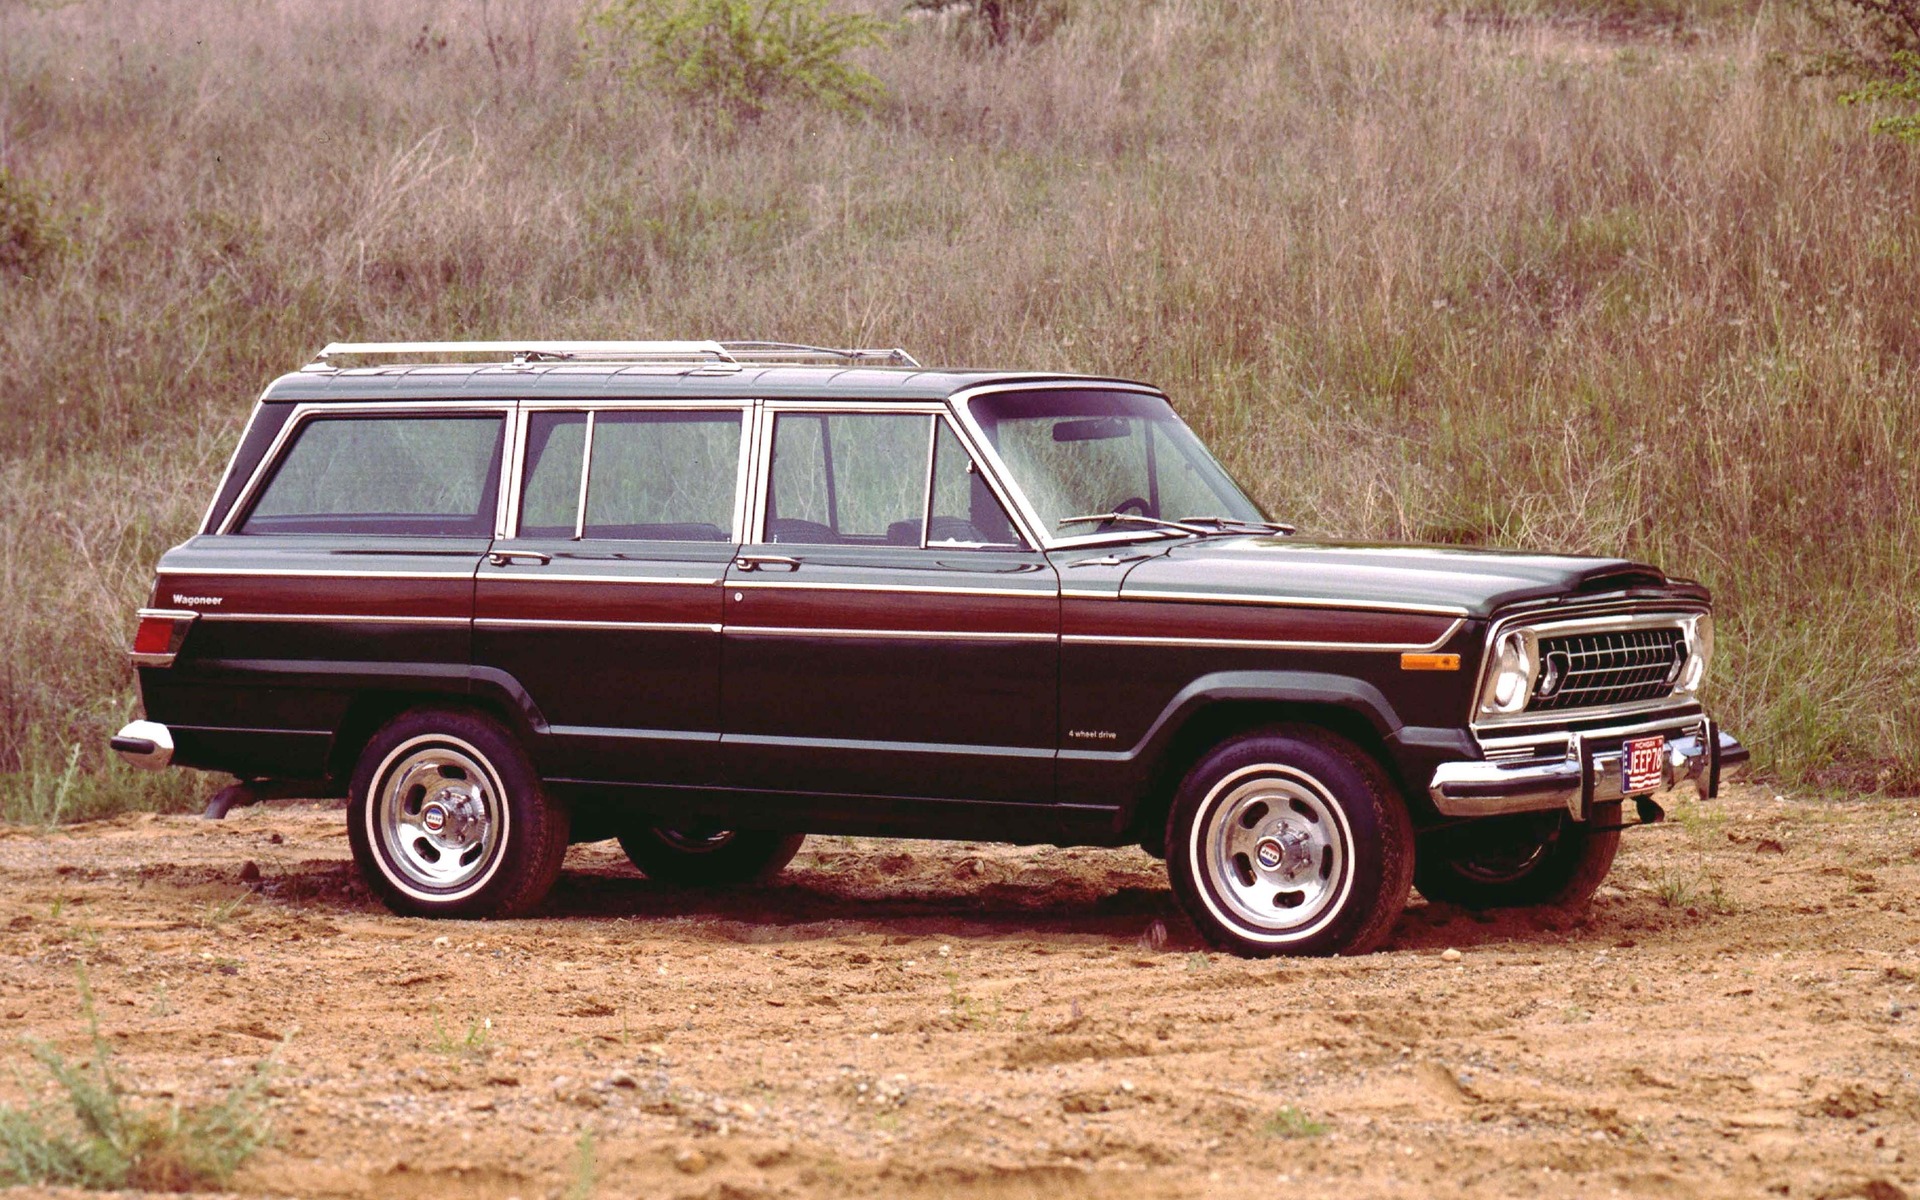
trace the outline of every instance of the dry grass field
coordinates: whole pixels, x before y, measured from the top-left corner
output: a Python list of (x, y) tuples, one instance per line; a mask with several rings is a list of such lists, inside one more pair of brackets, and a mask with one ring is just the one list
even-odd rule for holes
[(1810, 35), (1792, 9), (1773, 4), (1571, 0), (1478, 7), (1436, 0), (1073, 0), (1047, 37), (993, 48), (937, 19), (912, 19), (860, 59), (888, 89), (869, 114), (787, 107), (728, 129), (587, 63), (576, 5), (555, 0), (37, 3), (0, 1), (0, 167), (54, 249), (0, 278), (0, 811), (19, 821), (196, 801), (208, 782), (138, 778), (104, 759), (103, 739), (136, 705), (123, 649), (157, 554), (192, 529), (257, 388), (332, 338), (737, 336), (905, 345), (925, 361), (1124, 372), (1158, 382), (1272, 512), (1320, 534), (1629, 553), (1711, 583), (1722, 610), (1714, 704), (1779, 780), (1899, 793), (1920, 787), (1919, 513), (1920, 147), (1868, 133), (1868, 116), (1791, 68)]

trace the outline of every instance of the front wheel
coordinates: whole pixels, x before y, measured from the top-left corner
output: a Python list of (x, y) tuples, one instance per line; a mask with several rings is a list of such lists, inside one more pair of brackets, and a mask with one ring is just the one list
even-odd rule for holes
[(1252, 733), (1223, 744), (1204, 757), (1181, 783), (1170, 812), (1166, 840), (1169, 875), (1176, 895), (1205, 938), (1224, 948), (1245, 956), (1364, 954), (1380, 945), (1405, 906), (1413, 867), (1413, 834), (1407, 810), (1378, 764), (1351, 742), (1316, 726), (1288, 725)]
[(694, 825), (686, 827), (654, 826), (637, 828), (621, 833), (618, 839), (630, 862), (651, 880), (686, 887), (725, 887), (760, 881), (774, 876), (792, 860), (804, 841), (804, 835), (759, 831), (723, 830)]
[(370, 888), (396, 913), (435, 917), (500, 917), (524, 914), (543, 899), (558, 876), (568, 842), (568, 813), (547, 795), (519, 742), (497, 722), (471, 712), (427, 709), (401, 714), (376, 733), (361, 754), (349, 790), (349, 839), (355, 859)]
[(1438, 830), (1419, 839), (1414, 882), (1426, 899), (1477, 909), (1542, 905), (1577, 906), (1587, 901), (1609, 874), (1620, 843), (1621, 802), (1613, 801), (1592, 804), (1587, 823), (1575, 822), (1564, 812), (1513, 815), (1471, 822)]

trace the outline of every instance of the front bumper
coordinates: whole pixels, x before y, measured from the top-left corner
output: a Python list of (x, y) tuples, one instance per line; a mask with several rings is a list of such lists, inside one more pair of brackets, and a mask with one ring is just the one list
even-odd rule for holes
[(1595, 803), (1627, 799), (1620, 764), (1626, 739), (1660, 733), (1668, 740), (1662, 787), (1646, 795), (1663, 795), (1691, 782), (1703, 799), (1716, 796), (1722, 771), (1748, 760), (1748, 751), (1736, 740), (1718, 729), (1710, 718), (1695, 716), (1677, 727), (1636, 727), (1569, 734), (1565, 758), (1515, 761), (1458, 761), (1441, 763), (1435, 770), (1428, 791), (1439, 813), (1450, 818), (1476, 818), (1527, 812), (1566, 810), (1575, 820), (1584, 820)]

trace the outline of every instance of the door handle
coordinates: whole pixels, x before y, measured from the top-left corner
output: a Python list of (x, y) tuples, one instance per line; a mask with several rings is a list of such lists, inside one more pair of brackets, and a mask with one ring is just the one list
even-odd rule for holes
[(802, 561), (791, 557), (775, 555), (739, 555), (734, 562), (743, 571), (752, 571), (775, 568), (783, 569), (790, 572), (798, 570)]
[(495, 550), (489, 552), (487, 556), (489, 564), (496, 566), (506, 566), (518, 559), (531, 559), (541, 566), (552, 562), (552, 555), (543, 552), (520, 550)]

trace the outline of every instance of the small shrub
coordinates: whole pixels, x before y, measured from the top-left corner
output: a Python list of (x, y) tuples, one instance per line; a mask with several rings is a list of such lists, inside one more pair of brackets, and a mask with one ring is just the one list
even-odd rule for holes
[(732, 120), (756, 120), (784, 99), (796, 99), (843, 111), (869, 106), (883, 94), (883, 85), (870, 73), (845, 61), (850, 52), (879, 44), (891, 25), (866, 14), (832, 12), (823, 0), (605, 0), (585, 17), (600, 42), (600, 60), (631, 81), (661, 80), (677, 96)]
[(1875, 132), (1887, 133), (1909, 141), (1920, 141), (1920, 54), (1903, 51), (1894, 56), (1894, 67), (1902, 73), (1900, 77), (1870, 80), (1864, 86), (1841, 95), (1842, 104), (1893, 103), (1913, 106), (1913, 111), (1878, 117), (1871, 126)]
[(1329, 1131), (1326, 1124), (1290, 1105), (1281, 1108), (1262, 1125), (1262, 1133), (1269, 1137), (1288, 1139), (1301, 1139), (1318, 1137)]
[(89, 1061), (75, 1066), (44, 1042), (28, 1041), (29, 1053), (47, 1072), (62, 1093), (72, 1119), (63, 1120), (45, 1106), (0, 1107), (0, 1185), (64, 1185), (100, 1190), (132, 1189), (176, 1192), (220, 1186), (269, 1139), (262, 1097), (271, 1060), (264, 1060), (247, 1080), (233, 1088), (218, 1102), (201, 1108), (133, 1106), (114, 1070), (111, 1048), (101, 1032), (90, 988), (83, 972), (79, 981), (82, 1011), (88, 1022), (92, 1051)]
[(47, 197), (6, 168), (0, 168), (0, 274), (32, 275), (67, 248), (67, 237)]
[(1861, 85), (1839, 96), (1842, 104), (1890, 104), (1915, 106), (1913, 111), (1878, 117), (1871, 128), (1912, 141), (1920, 141), (1920, 0), (1807, 0), (1807, 8), (1830, 44), (1828, 50), (1811, 60), (1808, 72), (1850, 79)]

